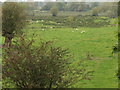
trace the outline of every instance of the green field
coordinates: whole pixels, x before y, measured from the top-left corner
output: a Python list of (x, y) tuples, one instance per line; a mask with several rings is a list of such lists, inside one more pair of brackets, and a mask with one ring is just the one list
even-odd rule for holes
[[(34, 34), (38, 34), (36, 35), (38, 36), (34, 37), (36, 42), (35, 44), (36, 46), (43, 40), (47, 41), (50, 40), (54, 41), (54, 44), (58, 46), (60, 46), (64, 48), (68, 48), (71, 53), (72, 53), (74, 57), (72, 61), (73, 63), (73, 65), (80, 64), (76, 62), (78, 62), (82, 60), (85, 62), (83, 63), (88, 70), (92, 70), (94, 71), (93, 76), (91, 79), (92, 80), (85, 80), (81, 81), (70, 87), (81, 88), (116, 88), (118, 87), (118, 83), (117, 78), (116, 76), (118, 63), (117, 54), (113, 55), (111, 54), (113, 45), (117, 42), (117, 40), (116, 33), (118, 29), (117, 27), (110, 27), (92, 28), (79, 27), (76, 31), (76, 28), (69, 28), (65, 27), (67, 28), (55, 28), (37, 29), (31, 30), (33, 29), (25, 30), (23, 31), (26, 32), (27, 36), (27, 38), (29, 38)], [(92, 60), (87, 59), (87, 55), (88, 51), (91, 55), (93, 56), (91, 56)], [(40, 25), (34, 24), (32, 25), (34, 26), (38, 26)]]
[(117, 12), (118, 3), (111, 3), (101, 2), (103, 3), (95, 2), (94, 3), (88, 2), (84, 2), (80, 3), (80, 2), (75, 3), (61, 2), (53, 3), (47, 2), (41, 3), (43, 2), (27, 3), (19, 2), (19, 6), (18, 3), (10, 3), (10, 5), (6, 2), (2, 4), (2, 9), (0, 9), (2, 18), (2, 24), (1, 22), (2, 27), (0, 47), (1, 54), (0, 63), (1, 67), (2, 65), (2, 70), (0, 70), (0, 85), (4, 88), (49, 88), (50, 90), (53, 88), (102, 88), (119, 88), (119, 82), (118, 78), (120, 79), (118, 64), (118, 54), (120, 54), (119, 50), (118, 41), (119, 33), (118, 29), (119, 21), (119, 16)]
[[(44, 19), (39, 19), (30, 21), (30, 22), (23, 31), (26, 36), (27, 39), (31, 39), (33, 37), (33, 33), (35, 35), (34, 37), (35, 41), (34, 45), (37, 46), (39, 45), (41, 41), (53, 41), (55, 46), (59, 46), (63, 48), (68, 48), (68, 49), (71, 53), (73, 56), (72, 60), (73, 66), (77, 66), (77, 64), (79, 69), (80, 60), (84, 62), (82, 63), (87, 70), (89, 70), (94, 71), (93, 75), (91, 78), (91, 80), (85, 80), (79, 81), (70, 87), (73, 88), (117, 88), (118, 86), (118, 82), (116, 74), (118, 69), (118, 57), (116, 52), (113, 56), (112, 52), (112, 48), (115, 44), (117, 41), (118, 43), (116, 34), (117, 36), (118, 27), (116, 26), (111, 26), (113, 23), (113, 25), (116, 24), (117, 20), (115, 19), (108, 18), (105, 21), (103, 17), (98, 17), (98, 19), (95, 19), (97, 17), (91, 17), (92, 18), (93, 18), (92, 22), (90, 22), (90, 17), (84, 17), (79, 21), (84, 21), (82, 25), (84, 25), (86, 22), (90, 24), (87, 26), (86, 27), (87, 24), (83, 27), (78, 26), (73, 28), (67, 24), (63, 22), (59, 23), (57, 23), (57, 19), (61, 21), (62, 18), (61, 17), (57, 17), (53, 19), (52, 20), (52, 16), (50, 21), (48, 18), (49, 17), (44, 17)], [(14, 87), (14, 84), (11, 84), (9, 80), (4, 81), (8, 83), (2, 87)], [(106, 21), (110, 21), (110, 25), (109, 23), (104, 26), (103, 27), (103, 23), (106, 23)], [(91, 27), (89, 26), (92, 25), (96, 27)], [(84, 19), (84, 18), (89, 18), (85, 20)], [(94, 20), (95, 20), (96, 20), (95, 23)], [(91, 23), (94, 22), (94, 23), (95, 24)], [(95, 25), (98, 24), (100, 24), (99, 25)], [(12, 39), (15, 40), (15, 39), (16, 38)], [(4, 43), (4, 38), (3, 41)]]

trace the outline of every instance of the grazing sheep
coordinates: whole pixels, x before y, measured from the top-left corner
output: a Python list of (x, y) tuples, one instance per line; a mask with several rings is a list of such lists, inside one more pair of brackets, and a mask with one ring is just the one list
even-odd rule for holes
[(85, 31), (81, 31), (81, 33), (85, 33)]
[(36, 21), (37, 24), (39, 21)]
[(78, 31), (78, 28), (76, 28), (76, 31)]
[(45, 29), (42, 29), (42, 31), (45, 31)]

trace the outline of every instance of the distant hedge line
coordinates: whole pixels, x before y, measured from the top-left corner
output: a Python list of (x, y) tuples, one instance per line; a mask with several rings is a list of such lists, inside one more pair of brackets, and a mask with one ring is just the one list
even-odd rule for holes
[(49, 21), (52, 21), (56, 23), (60, 23), (61, 24), (56, 24), (56, 26), (58, 25), (61, 26), (59, 25), (65, 26), (76, 27), (80, 27), (78, 26), (82, 27), (80, 26), (85, 27), (98, 27), (110, 25), (110, 18), (108, 17), (92, 16), (68, 16), (70, 17), (66, 16), (59, 16), (55, 17), (51, 16), (37, 16), (35, 17), (30, 17), (28, 18), (33, 20), (34, 21), (39, 20), (43, 20), (46, 22), (44, 23), (43, 21), (43, 25), (44, 24), (50, 25)]

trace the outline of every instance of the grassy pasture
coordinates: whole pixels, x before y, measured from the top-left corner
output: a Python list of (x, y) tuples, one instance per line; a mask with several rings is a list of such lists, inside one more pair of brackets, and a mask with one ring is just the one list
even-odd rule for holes
[[(117, 42), (117, 38), (115, 36), (117, 31), (117, 27), (110, 27), (92, 28), (79, 27), (76, 31), (76, 28), (69, 28), (65, 27), (63, 28), (48, 28), (40, 29), (42, 28), (36, 29), (23, 30), (25, 31), (27, 35), (26, 37), (28, 38), (32, 37), (32, 34), (38, 34), (36, 35), (38, 36), (34, 37), (36, 41), (35, 45), (37, 46), (41, 40), (53, 40), (55, 44), (64, 48), (68, 48), (71, 53), (73, 54), (74, 58), (72, 61), (73, 63), (73, 65), (79, 64), (78, 62), (82, 60), (84, 60), (84, 66), (90, 70), (94, 70), (95, 71), (93, 76), (91, 80), (84, 81), (80, 81), (71, 87), (80, 88), (116, 88), (118, 84), (116, 76), (117, 68), (117, 54), (113, 56), (111, 53), (112, 51), (112, 46)], [(92, 60), (89, 60), (89, 58), (87, 58), (88, 52), (91, 56)], [(34, 27), (34, 25), (37, 26), (39, 24), (32, 24)], [(51, 25), (50, 27), (52, 27)]]
[[(48, 20), (46, 17), (42, 20), (34, 21), (26, 27), (23, 31), (28, 39), (30, 39), (31, 38), (33, 34), (38, 35), (34, 37), (34, 38), (36, 42), (34, 43), (36, 47), (41, 41), (41, 40), (46, 41), (50, 40), (54, 41), (54, 45), (60, 46), (64, 48), (68, 48), (71, 53), (72, 53), (74, 58), (73, 59), (71, 62), (73, 62), (74, 67), (75, 66), (80, 64), (80, 61), (84, 61), (83, 63), (86, 69), (87, 68), (89, 70), (94, 70), (93, 77), (91, 77), (91, 80), (86, 80), (80, 81), (72, 86), (70, 87), (79, 88), (117, 88), (118, 86), (118, 81), (116, 75), (118, 63), (117, 54), (113, 55), (111, 54), (113, 45), (117, 42), (116, 31), (117, 33), (118, 28), (114, 26), (112, 27), (108, 25), (109, 26), (99, 27), (82, 27), (72, 28), (68, 26), (62, 26), (61, 22), (60, 25), (54, 21), (57, 19), (57, 16), (55, 20)], [(9, 84), (6, 86), (10, 87), (14, 87), (14, 85), (13, 83), (12, 85), (10, 80), (6, 80)], [(101, 19), (97, 20), (96, 19), (95, 23), (99, 23)], [(117, 21), (113, 20), (112, 20), (111, 24), (113, 24)], [(87, 20), (85, 21), (90, 22), (89, 20), (87, 21)], [(4, 37), (2, 40), (4, 41)], [(90, 56), (89, 58), (87, 57)]]

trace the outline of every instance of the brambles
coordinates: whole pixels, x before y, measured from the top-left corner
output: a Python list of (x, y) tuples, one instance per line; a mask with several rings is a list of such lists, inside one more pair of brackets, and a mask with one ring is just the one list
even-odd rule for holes
[(55, 47), (53, 46), (51, 41), (45, 42), (41, 42), (41, 44), (37, 47), (33, 46), (33, 44), (34, 40), (26, 40), (22, 37), (20, 37), (18, 41), (14, 41), (15, 45), (13, 45), (9, 48), (5, 48), (4, 50), (3, 61), (3, 79), (5, 79), (9, 78), (15, 83), (18, 88), (61, 88), (68, 87), (72, 85), (79, 80), (88, 79), (89, 79), (89, 74), (93, 73), (91, 72), (93, 71), (88, 71), (80, 65), (78, 70), (76, 67), (78, 66), (73, 67), (72, 64), (73, 63), (70, 63), (71, 56), (67, 49), (63, 49), (60, 47)]

